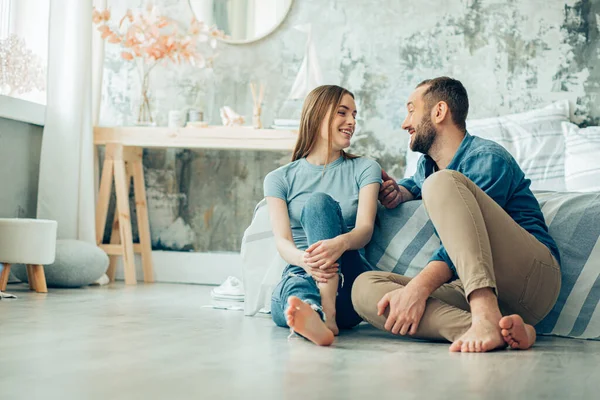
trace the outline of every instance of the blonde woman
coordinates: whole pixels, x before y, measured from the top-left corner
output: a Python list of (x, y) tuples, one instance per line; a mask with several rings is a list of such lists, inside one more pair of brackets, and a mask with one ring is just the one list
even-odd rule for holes
[(349, 329), (360, 323), (361, 319), (352, 306), (351, 295), (353, 282), (359, 274), (371, 269), (365, 259), (362, 250), (372, 236), (382, 172), (377, 162), (346, 153), (356, 126), (356, 107), (353, 94), (339, 86), (325, 85), (314, 89), (305, 100), (301, 117), (299, 135), (293, 154), (292, 162), (268, 174), (264, 183), (264, 194), (267, 200), (271, 222), (279, 254), (288, 264), (279, 283), (274, 290), (272, 298), (272, 317), (277, 326), (288, 327), (317, 345), (331, 345), (340, 328)]

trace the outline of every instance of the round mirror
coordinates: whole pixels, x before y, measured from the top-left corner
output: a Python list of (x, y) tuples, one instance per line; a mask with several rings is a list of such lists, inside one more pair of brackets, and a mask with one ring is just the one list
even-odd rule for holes
[(291, 8), (292, 0), (189, 0), (190, 6), (197, 20), (201, 21), (210, 26), (215, 26), (226, 34), (225, 42), (235, 44), (241, 44), (253, 42), (261, 39), (274, 31), (282, 22)]

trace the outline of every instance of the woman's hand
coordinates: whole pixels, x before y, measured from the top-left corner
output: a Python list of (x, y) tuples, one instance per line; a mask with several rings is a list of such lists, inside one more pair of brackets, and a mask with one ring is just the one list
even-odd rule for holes
[(306, 271), (318, 282), (326, 283), (328, 279), (332, 278), (338, 274), (339, 266), (337, 261), (347, 249), (345, 241), (338, 236), (337, 238), (319, 241), (310, 246), (304, 253), (303, 266)]
[(339, 269), (339, 264), (335, 262), (331, 267), (324, 269), (318, 268), (312, 268), (305, 264), (302, 266), (308, 274), (312, 276), (315, 281), (319, 283), (327, 283), (328, 279), (335, 277), (338, 273)]
[(307, 266), (311, 268), (317, 268), (323, 270), (328, 270), (333, 266), (347, 249), (346, 242), (339, 236), (335, 238), (319, 241), (311, 245), (305, 252), (304, 260)]

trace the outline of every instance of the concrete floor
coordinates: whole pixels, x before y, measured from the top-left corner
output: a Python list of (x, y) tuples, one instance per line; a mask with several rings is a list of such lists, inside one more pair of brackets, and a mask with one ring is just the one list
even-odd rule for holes
[(217, 310), (200, 307), (210, 303), (210, 287), (187, 285), (155, 284), (130, 287), (117, 284), (106, 287), (71, 290), (52, 290), (46, 295), (29, 292), (25, 285), (9, 285), (7, 292), (18, 295), (18, 300), (0, 300), (0, 399), (19, 399), (382, 399), (455, 399), (534, 399), (598, 398), (600, 391), (600, 342), (552, 338), (542, 338), (532, 352), (502, 351), (489, 354), (448, 354), (446, 344), (429, 344), (397, 339), (363, 324), (356, 329), (339, 337), (332, 348), (319, 348), (298, 337), (287, 340), (288, 331), (274, 326), (268, 316), (244, 317), (242, 312)]

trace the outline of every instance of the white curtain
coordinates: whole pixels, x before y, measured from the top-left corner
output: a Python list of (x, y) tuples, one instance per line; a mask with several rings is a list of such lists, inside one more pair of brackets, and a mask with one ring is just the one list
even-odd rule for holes
[(37, 212), (37, 218), (57, 220), (58, 224), (58, 238), (83, 240), (95, 244), (95, 184), (96, 180), (94, 164), (95, 156), (92, 126), (97, 120), (100, 95), (101, 67), (94, 68), (95, 78), (92, 77), (92, 65), (103, 62), (102, 49), (99, 45), (92, 52), (92, 10), (93, 0), (51, 0), (50, 8), (46, 120), (43, 135), (40, 165)]

